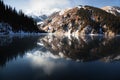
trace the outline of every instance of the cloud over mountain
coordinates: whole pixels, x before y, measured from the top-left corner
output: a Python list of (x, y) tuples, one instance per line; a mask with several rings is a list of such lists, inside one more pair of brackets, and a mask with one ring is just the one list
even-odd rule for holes
[(41, 0), (30, 0), (31, 9), (34, 10), (47, 9), (60, 8), (61, 9), (67, 7), (71, 6), (70, 5), (70, 1), (68, 0), (43, 0), (45, 1)]

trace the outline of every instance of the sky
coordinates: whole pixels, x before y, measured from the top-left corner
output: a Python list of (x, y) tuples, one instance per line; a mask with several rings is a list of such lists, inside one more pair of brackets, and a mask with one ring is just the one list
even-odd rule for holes
[(112, 6), (120, 6), (120, 0), (3, 0), (4, 2), (4, 3), (16, 8), (18, 10), (22, 9), (24, 12), (29, 11), (39, 10), (44, 9), (50, 9), (50, 10), (54, 8), (65, 9), (66, 8), (73, 7), (79, 5), (89, 5), (97, 7)]

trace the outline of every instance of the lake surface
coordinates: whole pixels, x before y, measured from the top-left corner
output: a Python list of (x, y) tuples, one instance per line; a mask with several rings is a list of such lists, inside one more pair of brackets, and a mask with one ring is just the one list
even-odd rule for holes
[(0, 80), (120, 80), (120, 37), (116, 37), (94, 36), (81, 36), (77, 37), (71, 36), (65, 36), (49, 35), (45, 34), (47, 35), (31, 36), (0, 36)]

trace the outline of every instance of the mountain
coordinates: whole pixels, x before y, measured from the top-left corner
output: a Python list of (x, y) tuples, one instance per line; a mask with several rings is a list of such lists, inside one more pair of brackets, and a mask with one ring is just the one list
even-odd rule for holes
[(39, 16), (34, 15), (30, 16), (37, 22), (38, 25), (40, 21), (41, 22), (48, 18), (48, 16), (46, 15), (41, 15)]
[(34, 11), (26, 12), (26, 16), (27, 15), (33, 18), (38, 24), (45, 20), (46, 19), (51, 15), (56, 12), (60, 11), (60, 9), (55, 8), (51, 10), (47, 9), (36, 10)]
[(106, 6), (102, 8), (100, 8), (104, 10), (117, 16), (120, 16), (120, 7), (114, 6)]
[(48, 16), (45, 14), (40, 14), (36, 12), (33, 13), (33, 12), (25, 14), (33, 18), (36, 22), (40, 22), (46, 19), (47, 19)]
[(115, 35), (120, 33), (120, 17), (118, 16), (116, 16), (103, 10), (102, 9), (90, 6), (84, 6), (80, 5), (78, 6), (70, 9), (66, 9), (56, 13), (56, 14), (53, 15), (53, 17), (48, 17), (39, 27), (40, 30), (43, 30), (47, 32), (59, 34), (59, 33), (62, 34), (60, 33), (67, 34), (78, 34), (76, 35), (83, 34), (103, 34), (111, 36)]

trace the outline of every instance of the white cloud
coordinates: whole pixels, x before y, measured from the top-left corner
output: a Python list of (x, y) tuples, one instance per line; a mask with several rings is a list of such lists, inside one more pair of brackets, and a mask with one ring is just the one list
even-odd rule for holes
[(17, 10), (21, 9), (26, 13), (32, 12), (35, 11), (43, 11), (44, 13), (44, 11), (48, 12), (49, 11), (50, 12), (51, 10), (51, 13), (53, 9), (53, 11), (57, 9), (59, 9), (57, 10), (62, 9), (68, 8), (79, 5), (79, 4), (84, 1), (80, 0), (18, 0), (16, 3), (16, 0), (4, 0), (5, 4), (11, 5), (11, 6), (16, 8)]
[(70, 7), (70, 0), (30, 0), (30, 9), (35, 10), (46, 9), (50, 9), (50, 10), (54, 8), (58, 8), (62, 9), (65, 8)]

